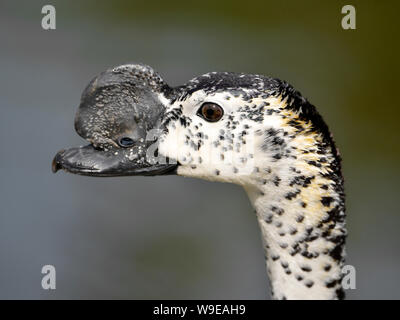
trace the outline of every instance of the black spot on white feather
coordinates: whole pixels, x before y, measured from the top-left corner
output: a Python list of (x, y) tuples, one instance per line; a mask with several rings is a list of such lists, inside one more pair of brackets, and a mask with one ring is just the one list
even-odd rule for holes
[(305, 272), (311, 272), (312, 270), (312, 268), (310, 266), (306, 265), (302, 266), (301, 265), (301, 270), (303, 270)]

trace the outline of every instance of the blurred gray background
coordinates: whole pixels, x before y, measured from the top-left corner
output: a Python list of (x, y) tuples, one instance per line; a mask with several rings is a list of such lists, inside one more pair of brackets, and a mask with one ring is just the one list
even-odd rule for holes
[[(47, 299), (61, 298), (186, 299), (269, 299), (260, 235), (254, 214), (243, 190), (236, 186), (177, 177), (135, 177), (101, 179), (50, 173), (51, 159), (60, 148), (85, 144), (73, 130), (73, 118), (83, 89), (93, 76), (109, 67), (128, 62), (141, 62), (154, 66), (171, 85), (179, 85), (197, 75), (210, 71), (230, 71), (265, 74), (287, 80), (315, 104), (330, 126), (342, 153), (347, 195), (348, 230), (347, 263), (355, 266), (357, 271), (357, 290), (346, 291), (349, 299), (400, 298), (399, 129), (399, 42), (398, 4), (394, 1), (225, 1), (178, 2), (108, 1), (0, 1), (0, 298)], [(342, 5), (353, 3), (357, 10), (357, 31), (344, 31), (340, 26)], [(46, 264), (55, 265), (57, 272), (57, 290), (44, 292), (41, 287), (41, 267)], [(53, 4), (57, 11), (57, 30), (43, 31), (41, 25), (43, 4)]]

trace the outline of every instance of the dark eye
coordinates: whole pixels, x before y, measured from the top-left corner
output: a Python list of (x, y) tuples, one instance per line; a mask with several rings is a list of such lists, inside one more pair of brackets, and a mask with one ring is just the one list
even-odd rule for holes
[(200, 108), (196, 114), (202, 117), (206, 120), (210, 122), (214, 122), (219, 121), (222, 117), (224, 113), (224, 111), (220, 105), (214, 103), (206, 102)]
[(125, 148), (133, 146), (135, 144), (134, 140), (128, 137), (122, 137), (118, 139), (118, 143), (119, 145), (120, 146)]

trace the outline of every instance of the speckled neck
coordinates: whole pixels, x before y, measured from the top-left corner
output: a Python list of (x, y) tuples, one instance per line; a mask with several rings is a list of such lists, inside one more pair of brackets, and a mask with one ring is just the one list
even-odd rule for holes
[[(196, 78), (176, 90), (176, 96), (167, 107), (163, 122), (166, 129), (159, 141), (159, 154), (178, 161), (177, 175), (238, 184), (245, 188), (256, 211), (261, 228), (266, 251), (267, 267), (273, 290), (273, 297), (277, 299), (334, 299), (344, 297), (341, 285), (341, 269), (344, 260), (345, 224), (345, 203), (341, 170), (341, 160), (328, 127), (314, 106), (290, 85), (283, 81), (257, 75), (212, 72)], [(205, 104), (215, 104), (223, 110), (223, 117), (216, 121), (211, 121), (200, 112)]]
[(294, 167), (290, 167), (285, 170), (280, 169), (279, 173), (273, 169), (268, 170), (269, 174), (259, 186), (245, 187), (251, 202), (256, 211), (258, 221), (261, 229), (268, 274), (274, 299), (344, 299), (341, 283), (342, 275), (341, 271), (344, 260), (344, 242), (346, 233), (344, 222), (344, 216), (341, 193), (336, 192), (334, 184), (312, 167), (303, 167), (301, 172)]

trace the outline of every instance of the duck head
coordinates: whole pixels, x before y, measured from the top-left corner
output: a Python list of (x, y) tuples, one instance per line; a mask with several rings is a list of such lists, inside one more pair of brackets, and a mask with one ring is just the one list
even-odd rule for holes
[(183, 86), (172, 88), (149, 66), (138, 64), (128, 64), (109, 69), (93, 79), (83, 92), (75, 120), (75, 131), (90, 143), (86, 146), (61, 150), (54, 158), (52, 168), (55, 173), (60, 169), (73, 173), (92, 176), (156, 175), (176, 173), (180, 175), (233, 183), (249, 186), (259, 183), (265, 173), (259, 169), (270, 171), (283, 165), (290, 166), (295, 159), (299, 140), (303, 146), (307, 144), (306, 134), (294, 140), (305, 125), (310, 135), (314, 135), (320, 142), (334, 147), (330, 139), (327, 127), (315, 110), (301, 95), (285, 82), (268, 77), (224, 72), (212, 72), (193, 79)]
[(339, 155), (327, 126), (315, 108), (291, 86), (283, 81), (259, 75), (213, 72), (197, 77), (178, 87), (171, 87), (151, 68), (145, 65), (134, 64), (120, 66), (106, 71), (95, 78), (84, 91), (75, 120), (75, 128), (78, 134), (89, 142), (87, 146), (59, 151), (54, 159), (52, 167), (54, 172), (60, 169), (77, 174), (94, 176), (153, 175), (175, 174), (215, 181), (235, 183), (244, 187), (256, 212), (263, 238), (268, 270), (273, 290), (273, 297), (281, 299), (334, 299), (343, 297), (341, 282), (346, 231), (343, 184)]

